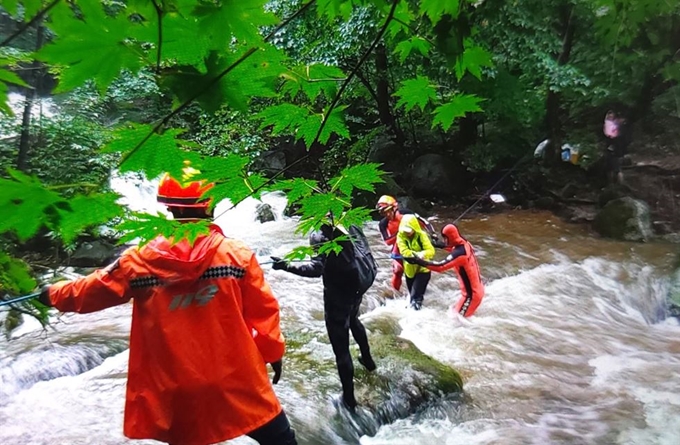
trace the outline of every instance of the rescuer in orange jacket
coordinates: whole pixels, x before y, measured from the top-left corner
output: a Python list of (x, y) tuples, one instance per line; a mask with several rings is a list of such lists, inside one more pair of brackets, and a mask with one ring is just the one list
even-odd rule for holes
[[(242, 242), (225, 237), (217, 226), (212, 225), (209, 234), (199, 236), (192, 246), (186, 239), (176, 242), (160, 236), (141, 248), (129, 248), (115, 263), (90, 275), (73, 281), (56, 283), (43, 290), (40, 301), (64, 312), (87, 313), (133, 301), (124, 429), (124, 434), (131, 439), (153, 439), (175, 445), (206, 445), (231, 439), (245, 434), (263, 445), (296, 445), (295, 435), (270, 383), (266, 366), (268, 362), (274, 369), (274, 384), (280, 379), (284, 342), (279, 323), (279, 306), (252, 251)], [(176, 219), (187, 221), (210, 218), (209, 202), (200, 198), (212, 185), (186, 179), (182, 183), (166, 175), (159, 185), (158, 201), (167, 205)], [(184, 169), (188, 176), (197, 171)]]
[[(415, 214), (420, 224), (426, 231), (430, 235), (434, 233), (434, 229), (428, 221), (408, 209), (401, 207), (393, 196), (383, 195), (379, 199), (376, 205), (376, 209), (383, 218), (379, 222), (379, 229), (382, 238), (386, 245), (392, 246), (391, 257), (393, 258), (392, 265), (392, 273), (391, 284), (394, 290), (399, 291), (401, 287), (404, 273), (403, 263), (397, 242), (397, 235), (402, 216), (408, 214)], [(444, 247), (439, 245), (433, 240), (434, 247)]]
[(454, 269), (457, 274), (462, 294), (460, 300), (452, 307), (455, 311), (466, 317), (472, 316), (482, 301), (484, 294), (484, 289), (477, 260), (472, 245), (460, 235), (458, 228), (452, 224), (448, 224), (442, 230), (442, 234), (446, 241), (445, 249), (451, 253), (442, 261), (429, 261), (418, 258), (404, 258), (408, 262), (424, 266), (433, 271), (438, 272)]

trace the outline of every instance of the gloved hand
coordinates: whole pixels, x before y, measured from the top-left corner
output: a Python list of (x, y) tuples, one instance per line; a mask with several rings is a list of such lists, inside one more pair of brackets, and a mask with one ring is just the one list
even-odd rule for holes
[(38, 300), (39, 301), (44, 305), (49, 307), (53, 307), (52, 306), (49, 296), (49, 292), (50, 286), (46, 285), (42, 287)]
[(414, 264), (422, 266), (426, 266), (427, 264), (426, 260), (423, 259), (418, 256), (416, 256), (412, 257), (404, 258), (404, 261), (408, 262), (410, 264)]
[(431, 235), (431, 240), (433, 247), (438, 248), (445, 248), (446, 246), (446, 242), (443, 242), (445, 241), (439, 239), (439, 238), (436, 234), (432, 234), (434, 235)]
[(271, 363), (270, 363), (270, 364), (274, 372), (274, 376), (272, 380), (272, 384), (277, 384), (280, 379), (282, 372), (282, 360), (281, 360)]
[(272, 269), (275, 270), (285, 270), (287, 269), (287, 265), (285, 261), (278, 257), (272, 256), (269, 257), (273, 260)]

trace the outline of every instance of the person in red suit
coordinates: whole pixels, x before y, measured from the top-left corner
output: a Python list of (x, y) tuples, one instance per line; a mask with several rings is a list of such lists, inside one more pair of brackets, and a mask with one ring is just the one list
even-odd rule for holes
[(468, 241), (461, 236), (457, 227), (453, 224), (447, 224), (441, 231), (442, 235), (446, 242), (444, 249), (450, 252), (445, 259), (438, 261), (428, 261), (417, 257), (409, 258), (404, 258), (405, 261), (426, 267), (432, 271), (439, 272), (454, 270), (457, 274), (462, 294), (460, 299), (451, 309), (467, 318), (475, 313), (483, 298), (485, 292), (481, 277), (480, 271), (473, 247)]

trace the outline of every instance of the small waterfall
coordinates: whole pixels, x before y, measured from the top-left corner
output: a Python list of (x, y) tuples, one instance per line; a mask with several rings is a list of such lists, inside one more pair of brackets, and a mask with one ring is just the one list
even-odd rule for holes
[(128, 347), (126, 339), (78, 339), (77, 343), (68, 345), (52, 344), (47, 347), (37, 348), (23, 354), (13, 357), (6, 357), (0, 361), (0, 404), (12, 395), (29, 388), (39, 381), (45, 381), (64, 376), (73, 376), (81, 374), (100, 365), (106, 358), (124, 351)]

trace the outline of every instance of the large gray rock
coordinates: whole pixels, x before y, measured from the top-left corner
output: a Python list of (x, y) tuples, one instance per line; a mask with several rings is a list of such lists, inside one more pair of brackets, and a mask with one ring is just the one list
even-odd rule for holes
[(414, 191), (424, 196), (432, 197), (437, 196), (450, 196), (452, 191), (456, 188), (457, 179), (455, 173), (456, 169), (452, 161), (445, 156), (438, 154), (427, 154), (417, 158), (414, 163), (411, 173), (411, 181)]
[(404, 162), (403, 157), (403, 149), (386, 135), (380, 135), (374, 140), (368, 153), (368, 161), (382, 164), (382, 169), (387, 172), (398, 173), (403, 170), (403, 166)]
[(70, 257), (70, 264), (74, 266), (89, 267), (94, 267), (105, 266), (112, 262), (118, 255), (120, 249), (103, 240), (95, 240), (90, 242), (86, 242), (80, 245)]
[(256, 208), (256, 220), (262, 223), (276, 220), (272, 207), (267, 203), (259, 203)]
[(627, 241), (647, 241), (653, 237), (653, 233), (650, 215), (650, 210), (648, 206), (645, 202), (628, 197), (611, 200), (598, 212), (593, 222), (593, 226), (596, 231), (603, 236), (615, 239)]

